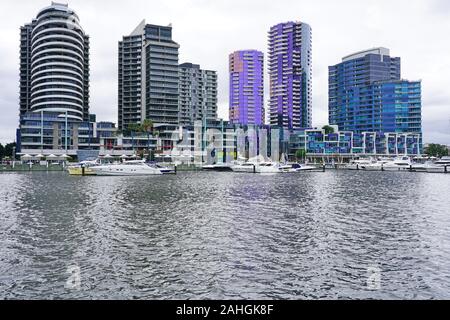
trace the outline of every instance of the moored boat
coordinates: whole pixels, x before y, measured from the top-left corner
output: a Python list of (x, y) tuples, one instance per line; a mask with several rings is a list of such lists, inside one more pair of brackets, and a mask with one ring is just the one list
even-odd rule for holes
[(158, 164), (156, 164), (153, 166), (157, 168), (164, 174), (176, 174), (176, 170), (175, 168), (167, 167), (162, 166)]
[(450, 172), (450, 157), (446, 156), (447, 157), (443, 157), (439, 160), (431, 164), (426, 167), (426, 172), (431, 173), (445, 173)]
[(81, 175), (81, 176), (88, 175), (96, 175), (96, 173), (91, 168), (100, 164), (96, 161), (82, 161), (82, 162), (72, 165), (68, 166), (67, 169), (70, 175), (78, 176)]
[(361, 168), (366, 171), (404, 171), (411, 170), (412, 166), (411, 158), (407, 157), (397, 157), (399, 158), (391, 159), (387, 158), (374, 161), (368, 164), (361, 165)]
[(354, 160), (347, 165), (345, 167), (346, 170), (362, 170), (364, 165), (365, 166), (370, 165), (372, 162), (372, 160), (368, 159), (362, 159), (358, 160)]
[(295, 164), (289, 164), (280, 166), (279, 170), (283, 173), (294, 173), (298, 172), (311, 171), (317, 169), (316, 167), (303, 164), (293, 163)]
[(202, 167), (203, 170), (208, 171), (212, 171), (227, 172), (232, 171), (232, 165), (230, 164), (223, 163), (219, 164), (205, 165)]
[(410, 158), (408, 157), (400, 157), (402, 158), (397, 158), (391, 161), (388, 161), (383, 164), (382, 170), (385, 171), (402, 171), (411, 170), (412, 168), (412, 163)]
[(86, 167), (78, 167), (72, 166), (74, 167), (68, 167), (67, 170), (69, 173), (69, 175), (75, 176), (92, 175), (96, 175), (95, 171), (92, 170), (92, 168)]
[(255, 173), (256, 171), (256, 167), (259, 166), (255, 163), (245, 162), (247, 163), (242, 163), (233, 165), (231, 168), (233, 172), (246, 173)]
[(280, 170), (281, 166), (279, 163), (275, 162), (264, 162), (266, 163), (262, 163), (257, 166), (256, 171), (257, 173), (266, 174), (275, 174), (283, 172)]
[(156, 167), (146, 163), (140, 160), (134, 161), (127, 161), (122, 163), (96, 166), (91, 168), (97, 175), (102, 176), (135, 176), (158, 175), (162, 175), (163, 173), (160, 169)]

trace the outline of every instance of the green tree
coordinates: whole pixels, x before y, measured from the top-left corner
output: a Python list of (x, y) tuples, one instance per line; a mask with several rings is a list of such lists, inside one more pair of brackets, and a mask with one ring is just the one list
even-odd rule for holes
[(141, 126), (143, 132), (148, 133), (152, 133), (154, 128), (154, 126), (153, 121), (149, 119), (145, 119)]
[(14, 148), (16, 147), (16, 143), (10, 143), (6, 145), (5, 144), (4, 151), (4, 157), (8, 157), (12, 159), (14, 156)]
[(334, 128), (328, 125), (325, 125), (322, 129), (324, 130), (326, 135), (335, 133), (335, 132)]
[(140, 124), (134, 123), (132, 123), (128, 125), (128, 130), (132, 135), (142, 131), (142, 128)]
[(425, 150), (425, 152), (428, 156), (441, 158), (441, 157), (450, 155), (449, 154), (449, 151), (447, 146), (438, 144), (430, 144)]
[(0, 160), (4, 160), (2, 159), (7, 158), (13, 159), (14, 157), (14, 150), (16, 146), (16, 143), (10, 143), (3, 146), (4, 145), (0, 144)]
[(153, 160), (153, 155), (154, 154), (150, 155), (150, 135), (153, 134), (154, 126), (154, 125), (153, 121), (149, 119), (145, 119), (141, 126), (143, 133), (144, 131), (147, 135), (147, 149), (149, 157), (149, 160)]
[(302, 160), (302, 161), (306, 159), (306, 151), (304, 149), (300, 149), (296, 151), (295, 156), (297, 160), (297, 161)]
[(128, 125), (128, 130), (131, 135), (132, 139), (132, 146), (134, 151), (134, 148), (135, 142), (134, 142), (136, 134), (137, 133), (142, 131), (142, 128), (140, 124), (134, 123), (132, 123)]

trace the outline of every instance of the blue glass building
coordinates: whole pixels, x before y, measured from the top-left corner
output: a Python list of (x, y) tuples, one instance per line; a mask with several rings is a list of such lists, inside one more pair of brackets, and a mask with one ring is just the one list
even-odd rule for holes
[(329, 124), (338, 126), (340, 131), (350, 131), (355, 133), (372, 132), (421, 133), (421, 81), (409, 81), (401, 79), (401, 63), (400, 58), (390, 57), (389, 50), (385, 48), (377, 48), (359, 52), (343, 58), (342, 63), (329, 67)]
[(370, 132), (356, 133), (348, 131), (339, 131), (332, 133), (327, 133), (322, 129), (311, 129), (307, 130), (299, 130), (291, 132), (289, 139), (289, 157), (294, 158), (297, 150), (305, 150), (307, 157), (325, 157), (348, 158), (374, 156), (382, 156), (393, 157), (401, 155), (416, 156), (420, 156), (422, 142), (420, 133), (398, 133), (392, 132), (388, 133), (376, 132)]

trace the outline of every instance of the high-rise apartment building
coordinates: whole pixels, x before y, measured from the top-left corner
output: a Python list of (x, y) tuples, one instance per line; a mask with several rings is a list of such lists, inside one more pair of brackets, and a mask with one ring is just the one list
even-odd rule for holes
[(246, 125), (263, 125), (265, 121), (264, 102), (264, 57), (262, 52), (255, 50), (244, 50), (232, 53), (229, 57), (230, 87), (230, 95), (229, 118), (231, 123)]
[(308, 24), (300, 22), (289, 22), (285, 23), (281, 23), (272, 27), (269, 32), (269, 64), (270, 86), (270, 124), (290, 129), (310, 128), (312, 124), (312, 32), (311, 28)]
[(196, 120), (209, 121), (217, 120), (217, 72), (215, 71), (201, 69), (199, 65), (188, 63), (179, 64), (179, 125), (193, 125)]
[(141, 123), (146, 119), (151, 119), (154, 123), (169, 124), (178, 124), (178, 113), (178, 53), (179, 45), (172, 40), (172, 27), (147, 24), (143, 21), (129, 36), (125, 36), (119, 43), (119, 72), (118, 117), (118, 126), (120, 130), (126, 129), (128, 125)]
[(383, 48), (375, 48), (356, 53), (343, 58), (342, 62), (334, 66), (329, 66), (329, 122), (333, 125), (337, 125), (341, 131), (352, 131), (356, 133), (373, 132), (421, 133), (421, 82), (401, 80), (401, 60), (397, 57), (391, 57), (389, 49)]
[(67, 114), (68, 118), (87, 121), (89, 117), (89, 38), (82, 29), (77, 14), (66, 5), (53, 2), (51, 5), (41, 10), (32, 22), (21, 27), (20, 62), (20, 114), (23, 115), (28, 112), (38, 112), (42, 111), (57, 112)]

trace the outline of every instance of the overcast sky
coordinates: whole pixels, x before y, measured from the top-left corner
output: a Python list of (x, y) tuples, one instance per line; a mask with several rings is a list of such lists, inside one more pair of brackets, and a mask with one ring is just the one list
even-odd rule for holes
[[(391, 55), (402, 57), (402, 77), (411, 80), (422, 80), (423, 104), (423, 122), (425, 141), (450, 144), (450, 1), (444, 0), (261, 0), (172, 0), (168, 1), (140, 0), (116, 1), (112, 0), (71, 0), (67, 4), (79, 14), (82, 26), (91, 38), (91, 112), (97, 114), (97, 119), (117, 122), (117, 43), (123, 36), (132, 32), (142, 19), (146, 19), (147, 23), (166, 25), (173, 23), (173, 39), (180, 44), (180, 62), (191, 62), (200, 64), (202, 68), (217, 70), (219, 77), (219, 116), (228, 119), (228, 54), (239, 49), (257, 49), (267, 53), (267, 32), (272, 25), (288, 21), (302, 21), (310, 24), (313, 32), (313, 125), (318, 126), (327, 123), (328, 115), (327, 96), (327, 67), (340, 62), (342, 57), (357, 51), (378, 46), (383, 46), (391, 49)], [(50, 4), (51, 0), (0, 0), (0, 142), (5, 143), (14, 140), (18, 120), (19, 62), (19, 27), (32, 20), (40, 9)], [(267, 105), (268, 95), (267, 90), (265, 100)]]

